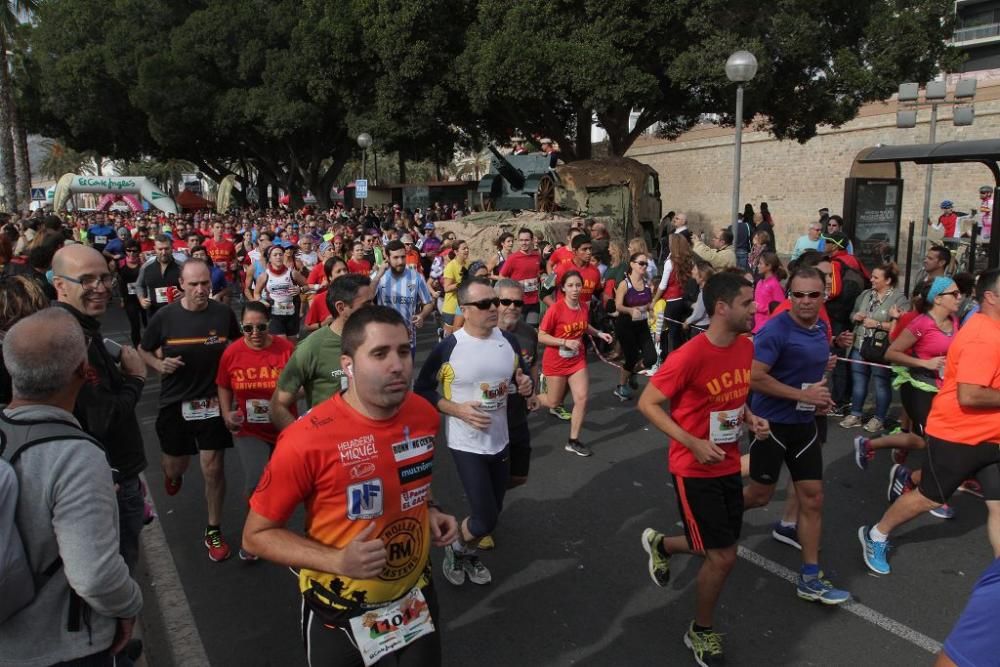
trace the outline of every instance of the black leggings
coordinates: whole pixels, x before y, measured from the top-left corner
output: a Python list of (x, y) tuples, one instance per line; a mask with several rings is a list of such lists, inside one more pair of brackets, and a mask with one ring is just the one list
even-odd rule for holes
[[(307, 657), (309, 667), (363, 667), (364, 663), (349, 627), (327, 624), (303, 600), (301, 604), (301, 629)], [(375, 664), (379, 667), (433, 667), (441, 664), (441, 646), (438, 602), (432, 584), (421, 589), (428, 604), (432, 618), (435, 622), (435, 631), (416, 640), (404, 648), (385, 656)]]
[(907, 382), (900, 386), (900, 397), (902, 406), (911, 420), (911, 432), (923, 437), (926, 433), (924, 431), (931, 407), (933, 398), (938, 394), (919, 389)]
[(683, 329), (681, 323), (685, 318), (688, 308), (683, 299), (676, 299), (666, 302), (663, 316), (674, 321), (665, 321), (661, 336), (660, 360), (665, 359), (669, 351), (677, 349), (685, 342)]
[(650, 368), (655, 364), (657, 359), (655, 349), (647, 320), (633, 320), (623, 312), (615, 320), (616, 335), (620, 344), (625, 358), (624, 367), (627, 372), (634, 373), (638, 362), (641, 358), (646, 368)]
[(130, 296), (125, 298), (125, 304), (124, 309), (130, 325), (130, 336), (133, 346), (138, 348), (141, 338), (141, 331), (147, 324), (147, 311), (143, 309), (135, 297)]
[(494, 455), (479, 454), (451, 449), (451, 453), (470, 506), (468, 528), (474, 538), (478, 538), (492, 533), (496, 526), (502, 506), (510, 475), (509, 446)]

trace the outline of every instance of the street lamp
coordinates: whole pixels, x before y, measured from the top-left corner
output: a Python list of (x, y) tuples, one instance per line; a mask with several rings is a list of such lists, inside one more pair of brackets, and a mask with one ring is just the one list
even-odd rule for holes
[(754, 54), (744, 50), (739, 50), (730, 55), (725, 66), (726, 75), (729, 80), (737, 83), (735, 124), (734, 159), (734, 170), (731, 215), (731, 223), (734, 247), (735, 253), (737, 234), (737, 216), (739, 207), (740, 189), (741, 154), (743, 120), (743, 84), (752, 80), (756, 73), (758, 64)]
[(366, 170), (367, 149), (372, 143), (372, 139), (371, 135), (365, 132), (363, 132), (357, 136), (357, 144), (363, 150), (362, 165), (362, 178), (367, 181)]

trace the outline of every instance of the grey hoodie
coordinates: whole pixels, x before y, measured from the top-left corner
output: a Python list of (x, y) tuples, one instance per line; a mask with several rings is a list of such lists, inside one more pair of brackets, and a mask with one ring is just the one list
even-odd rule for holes
[[(0, 666), (40, 667), (97, 653), (110, 647), (115, 635), (116, 619), (136, 616), (143, 605), (139, 585), (131, 578), (119, 550), (117, 503), (110, 469), (104, 452), (87, 440), (65, 440), (37, 445), (25, 450), (15, 465), (20, 487), (16, 519), (37, 584), (36, 598), (26, 607), (0, 625)], [(43, 420), (56, 419), (78, 424), (73, 415), (55, 406), (31, 405), (3, 411), (7, 418), (19, 420)], [(71, 589), (83, 600), (79, 631), (70, 631)], [(41, 573), (60, 557), (64, 565), (47, 580)]]

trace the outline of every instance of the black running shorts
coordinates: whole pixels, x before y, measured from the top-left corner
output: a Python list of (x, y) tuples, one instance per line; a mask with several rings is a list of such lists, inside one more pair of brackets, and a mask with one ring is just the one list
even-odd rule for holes
[(921, 493), (930, 500), (941, 503), (946, 503), (964, 481), (974, 477), (982, 485), (985, 500), (1000, 500), (1000, 445), (993, 443), (982, 443), (975, 446), (947, 441), (928, 435), (921, 480), (919, 488)]
[(743, 486), (740, 474), (736, 473), (722, 477), (702, 478), (673, 476), (678, 505), (689, 546), (693, 551), (702, 552), (708, 549), (723, 549), (735, 545), (740, 537), (743, 520)]
[(527, 478), (529, 473), (531, 452), (530, 433), (526, 422), (520, 425), (509, 426), (510, 477)]
[(233, 447), (232, 434), (226, 427), (222, 417), (193, 421), (184, 420), (181, 410), (181, 403), (160, 407), (155, 426), (161, 449), (164, 454), (171, 456), (197, 455), (199, 451), (220, 450)]
[(300, 317), (296, 314), (294, 315), (271, 315), (269, 322), (269, 333), (289, 337), (297, 336), (300, 330)]
[(750, 479), (761, 484), (773, 485), (778, 482), (782, 464), (788, 467), (791, 477), (794, 481), (807, 480), (822, 480), (823, 474), (822, 449), (815, 420), (811, 420), (805, 423), (790, 424), (770, 423), (771, 433), (766, 440), (752, 440), (750, 447)]

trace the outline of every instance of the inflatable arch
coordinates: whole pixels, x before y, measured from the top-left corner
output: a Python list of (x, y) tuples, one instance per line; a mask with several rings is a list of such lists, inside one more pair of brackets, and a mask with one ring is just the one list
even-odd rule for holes
[(105, 194), (100, 198), (97, 209), (101, 211), (105, 211), (113, 207), (116, 202), (123, 201), (129, 208), (133, 212), (142, 212), (143, 208), (138, 198), (132, 195)]
[(90, 193), (124, 195), (139, 195), (154, 207), (166, 213), (176, 214), (178, 210), (175, 202), (167, 195), (161, 192), (146, 177), (130, 176), (87, 176), (72, 174), (65, 174), (60, 178), (56, 187), (53, 205), (55, 211), (62, 209), (71, 195), (77, 193)]

